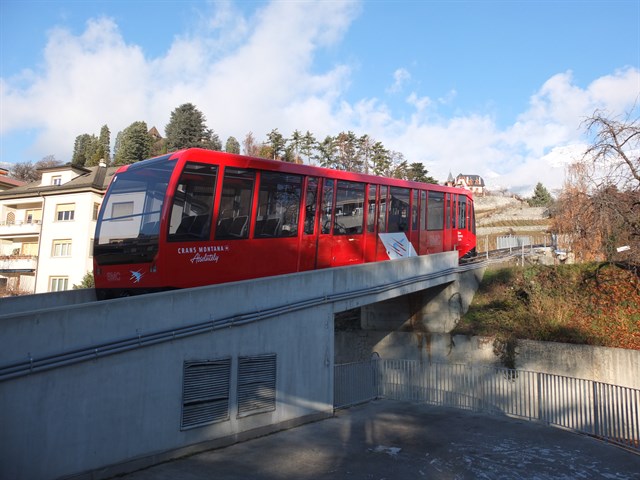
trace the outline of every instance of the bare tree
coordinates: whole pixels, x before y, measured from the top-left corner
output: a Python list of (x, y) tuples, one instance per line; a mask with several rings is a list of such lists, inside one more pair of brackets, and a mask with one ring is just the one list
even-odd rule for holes
[(554, 220), (555, 231), (565, 238), (579, 260), (622, 260), (640, 264), (640, 122), (629, 115), (623, 120), (608, 118), (603, 112), (597, 111), (585, 121), (586, 131), (592, 135), (593, 142), (587, 149), (582, 159), (569, 167), (566, 183), (559, 197)]
[(623, 191), (640, 189), (640, 122), (638, 118), (632, 119), (629, 113), (624, 120), (610, 119), (601, 111), (597, 111), (585, 121), (586, 131), (593, 135), (593, 144), (585, 151), (584, 160), (593, 166), (591, 177), (597, 187), (605, 187), (613, 184)]

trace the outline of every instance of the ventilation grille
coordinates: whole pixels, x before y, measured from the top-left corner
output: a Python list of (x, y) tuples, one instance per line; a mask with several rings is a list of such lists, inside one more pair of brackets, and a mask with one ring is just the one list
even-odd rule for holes
[(238, 417), (275, 410), (276, 406), (276, 354), (269, 354), (267, 355), (240, 357), (238, 359)]
[(231, 358), (208, 361), (188, 361), (184, 363), (183, 392), (183, 401), (181, 429), (187, 429), (229, 419), (229, 401)]

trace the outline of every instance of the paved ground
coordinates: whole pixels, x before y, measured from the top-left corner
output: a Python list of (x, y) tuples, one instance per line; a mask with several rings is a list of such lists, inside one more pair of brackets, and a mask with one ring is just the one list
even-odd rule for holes
[(301, 480), (312, 479), (340, 480), (445, 479), (459, 480), (468, 479), (607, 479), (611, 480), (640, 479), (640, 455), (601, 442), (592, 438), (559, 429), (522, 421), (452, 409), (384, 400), (337, 412), (336, 417), (231, 446), (163, 464), (122, 477), (127, 480), (168, 479), (192, 480), (209, 479)]

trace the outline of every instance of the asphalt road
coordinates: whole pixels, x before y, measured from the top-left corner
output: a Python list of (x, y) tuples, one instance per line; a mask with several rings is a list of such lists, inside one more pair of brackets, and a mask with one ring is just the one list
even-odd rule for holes
[(383, 400), (337, 412), (335, 417), (223, 448), (172, 461), (120, 477), (129, 480), (221, 479), (290, 480), (323, 479), (330, 480), (452, 479), (536, 479), (607, 479), (611, 480), (640, 479), (640, 455), (586, 436), (556, 428), (505, 417), (395, 401)]

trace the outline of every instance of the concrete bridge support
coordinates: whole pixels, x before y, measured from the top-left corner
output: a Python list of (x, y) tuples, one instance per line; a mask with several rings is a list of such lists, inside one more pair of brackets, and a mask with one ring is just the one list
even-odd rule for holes
[(454, 281), (409, 294), (373, 304), (363, 306), (361, 310), (361, 329), (368, 330), (391, 332), (396, 331), (411, 331), (419, 333), (449, 333), (454, 329), (462, 316), (466, 313), (483, 276), (485, 268), (480, 268), (460, 273)]

